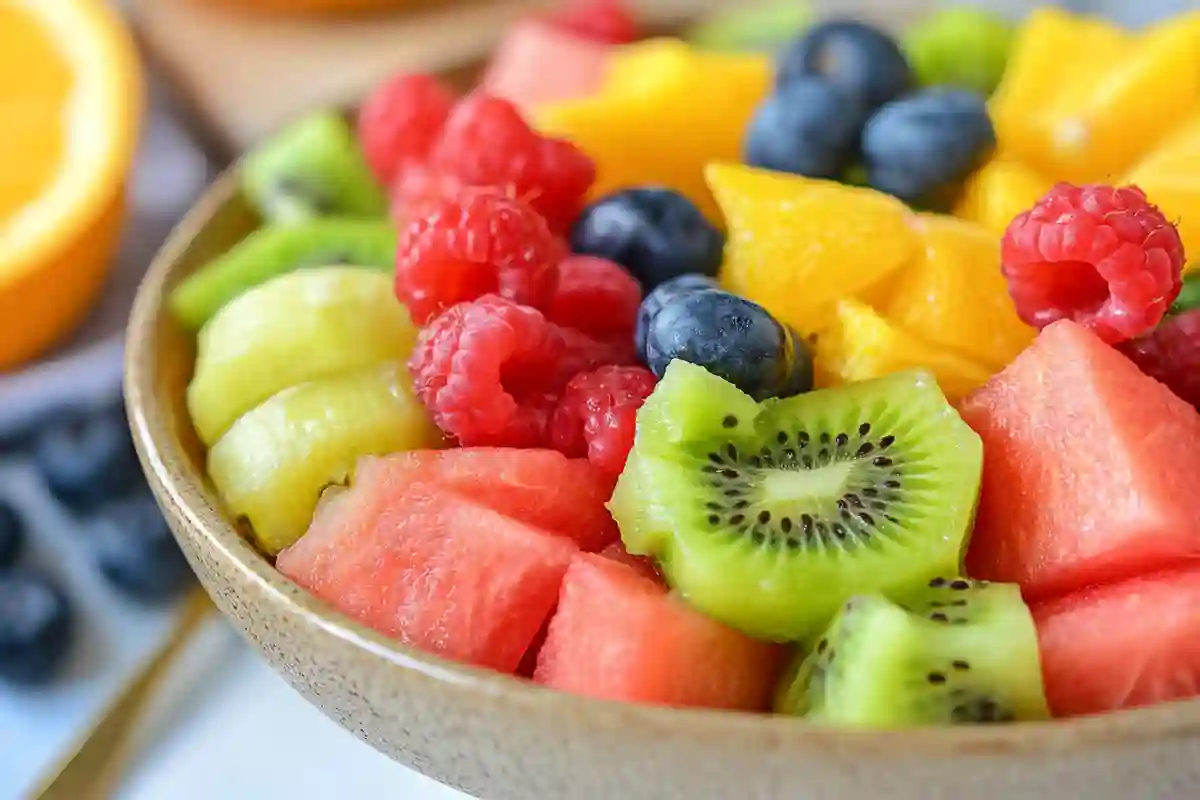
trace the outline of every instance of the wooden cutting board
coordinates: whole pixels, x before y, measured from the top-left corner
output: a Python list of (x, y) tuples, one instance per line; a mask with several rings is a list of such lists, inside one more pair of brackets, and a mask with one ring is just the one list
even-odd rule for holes
[[(472, 2), (434, 2), (400, 13), (341, 19), (301, 19), (255, 15), (200, 0), (129, 0), (130, 13), (151, 63), (171, 81), (215, 159), (229, 159), (287, 120), (315, 106), (353, 102), (382, 77), (393, 71), (416, 70), (455, 74), (467, 83), (495, 44), (510, 20), (553, 0), (476, 0)], [(632, 0), (641, 19), (654, 28), (676, 26), (710, 8), (727, 4), (730, 0)]]

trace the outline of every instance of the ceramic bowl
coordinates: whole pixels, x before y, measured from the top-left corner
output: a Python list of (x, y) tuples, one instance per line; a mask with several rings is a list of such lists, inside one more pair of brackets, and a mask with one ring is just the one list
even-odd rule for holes
[(1124, 800), (1137, 797), (1180, 798), (1200, 796), (1200, 701), (1072, 721), (886, 732), (857, 732), (819, 727), (791, 718), (645, 707), (597, 701), (546, 690), (524, 681), (462, 666), (409, 649), (340, 615), (289, 582), (238, 535), (204, 476), (202, 450), (186, 414), (184, 394), (194, 358), (192, 340), (171, 321), (164, 296), (182, 277), (241, 238), (257, 221), (238, 195), (236, 174), (221, 176), (176, 230), (149, 270), (136, 301), (128, 331), (126, 393), (133, 434), (152, 487), (184, 552), (218, 607), (293, 687), (344, 728), (380, 751), (440, 781), (487, 800), (562, 800), (575, 797), (632, 800), (799, 800), (989, 798)]

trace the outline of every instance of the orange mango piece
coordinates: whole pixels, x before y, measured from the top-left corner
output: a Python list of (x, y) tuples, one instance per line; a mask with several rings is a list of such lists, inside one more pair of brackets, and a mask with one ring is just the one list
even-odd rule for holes
[(571, 140), (595, 160), (598, 176), (591, 193), (596, 196), (631, 186), (654, 184), (669, 186), (690, 198), (712, 221), (720, 223), (721, 216), (704, 181), (703, 168), (710, 161), (739, 161), (743, 133), (756, 106), (769, 93), (772, 69), (766, 56), (718, 54), (697, 51), (675, 39), (657, 39), (622, 47), (613, 53), (601, 89), (591, 97), (540, 107), (535, 116), (535, 124), (542, 133)]
[(977, 171), (966, 181), (964, 189), (953, 210), (955, 216), (977, 223), (995, 232), (998, 236), (1003, 233), (1014, 217), (1030, 208), (1053, 186), (1054, 182), (1012, 158), (998, 155)]
[(1200, 267), (1200, 108), (1192, 113), (1191, 117), (1156, 149), (1152, 151), (1124, 177), (1121, 183), (1137, 185), (1147, 193), (1148, 198), (1160, 208), (1169, 220), (1176, 223), (1189, 259), (1189, 272)]

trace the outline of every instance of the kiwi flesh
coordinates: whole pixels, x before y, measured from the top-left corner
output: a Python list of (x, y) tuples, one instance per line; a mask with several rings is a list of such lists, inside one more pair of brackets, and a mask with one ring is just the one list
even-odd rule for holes
[(228, 304), (199, 332), (194, 372), (185, 397), (195, 429), (206, 446), (216, 442), (237, 418), (283, 389), (318, 378), (385, 361), (406, 360), (416, 340), (417, 330), (404, 306), (394, 296), (389, 275), (348, 267), (328, 267), (296, 271), (264, 283)]
[(276, 222), (291, 223), (322, 216), (383, 217), (387, 214), (387, 201), (384, 191), (374, 178), (348, 121), (337, 112), (322, 112), (301, 119), (266, 141), (246, 156), (240, 166), (243, 190), (247, 198), (265, 219)]
[(347, 265), (389, 272), (394, 266), (398, 235), (393, 225), (385, 221), (330, 217), (289, 225), (269, 225), (253, 232), (227, 252), (202, 266), (174, 289), (167, 300), (175, 319), (188, 330), (198, 330), (227, 303), (246, 291), (272, 278), (305, 267)]
[(939, 577), (895, 602), (880, 595), (854, 597), (846, 603), (830, 627), (794, 665), (777, 694), (776, 711), (805, 716), (816, 721), (856, 727), (895, 728), (935, 724), (996, 723), (1050, 718), (1044, 693), (1035, 625), (1016, 585), (978, 582), (956, 577)]
[(377, 364), (285, 389), (241, 417), (208, 452), (208, 474), (228, 511), (245, 525), (251, 538), (266, 554), (275, 555), (305, 533), (324, 489), (348, 481), (360, 457), (440, 446), (443, 439), (414, 395), (406, 367), (401, 363)]
[(759, 639), (797, 642), (819, 631), (851, 595), (901, 590), (959, 570), (978, 495), (982, 462), (982, 442), (947, 402), (932, 375), (920, 370), (759, 403), (701, 367), (676, 359), (639, 412), (635, 443), (609, 505), (629, 552), (654, 557), (671, 586), (698, 609)]

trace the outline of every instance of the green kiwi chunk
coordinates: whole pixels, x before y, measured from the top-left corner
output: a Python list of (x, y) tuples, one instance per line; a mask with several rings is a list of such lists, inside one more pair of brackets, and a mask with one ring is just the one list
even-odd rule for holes
[(321, 216), (385, 217), (387, 209), (386, 196), (372, 174), (348, 121), (337, 112), (323, 112), (299, 120), (262, 144), (244, 158), (240, 167), (243, 189), (248, 199), (267, 220), (286, 223), (306, 220)]
[(838, 725), (879, 728), (896, 728), (935, 724), (996, 723), (1050, 718), (1045, 699), (1035, 625), (1016, 585), (978, 582), (956, 577), (932, 578), (926, 588), (906, 593), (898, 603), (876, 594), (849, 599), (831, 625), (806, 654), (798, 658), (777, 695), (776, 710)]
[(701, 611), (761, 639), (798, 642), (821, 629), (849, 596), (920, 586), (932, 576), (957, 572), (977, 501), (982, 463), (982, 442), (947, 402), (931, 374), (914, 371), (759, 404), (727, 382), (696, 365), (675, 360), (638, 414), (635, 444), (609, 504), (629, 552), (655, 557), (672, 587)]
[(699, 48), (718, 51), (773, 51), (802, 33), (810, 24), (814, 16), (809, 0), (762, 0), (748, 5), (740, 4), (712, 13), (685, 32), (684, 38)]
[(170, 309), (179, 323), (190, 330), (198, 330), (224, 306), (243, 293), (273, 278), (302, 268), (344, 265), (389, 271), (393, 268), (398, 236), (393, 226), (385, 221), (336, 218), (322, 218), (294, 225), (271, 225), (253, 232), (227, 252), (201, 267), (173, 290), (168, 300)]

